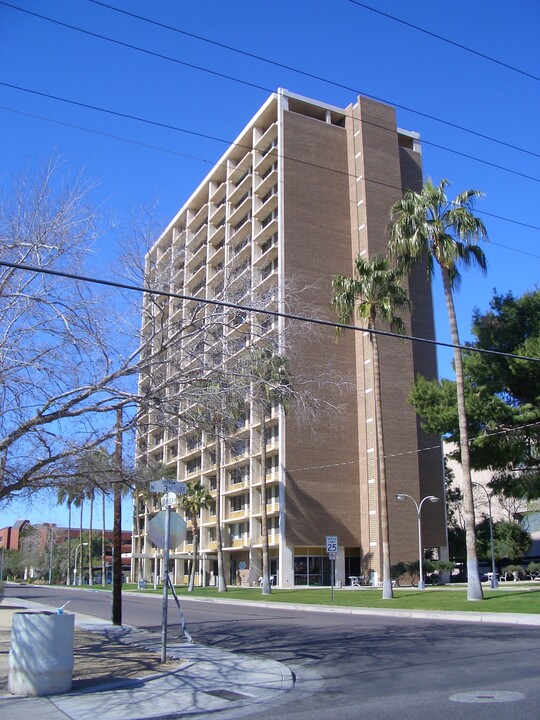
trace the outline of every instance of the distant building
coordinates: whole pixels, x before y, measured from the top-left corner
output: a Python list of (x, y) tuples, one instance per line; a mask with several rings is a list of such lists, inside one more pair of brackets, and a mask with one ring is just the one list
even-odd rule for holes
[[(245, 305), (265, 290), (279, 301), (298, 277), (305, 283), (298, 302), (328, 318), (332, 276), (337, 273), (352, 275), (354, 258), (359, 254), (368, 257), (385, 252), (390, 207), (406, 189), (422, 187), (421, 146), (417, 133), (397, 129), (394, 108), (362, 97), (344, 109), (282, 91), (272, 94), (181, 208), (149, 253), (147, 284), (170, 276), (170, 289), (185, 296), (219, 299), (241, 286)], [(212, 582), (217, 572), (215, 504), (221, 503), (227, 581), (252, 583), (261, 573), (261, 475), (266, 474), (271, 573), (279, 586), (326, 585), (331, 581), (325, 536), (337, 536), (336, 580), (347, 583), (350, 576), (360, 576), (375, 584), (381, 577), (381, 513), (373, 396), (373, 371), (369, 336), (365, 333), (345, 333), (336, 345), (333, 328), (327, 328), (325, 336), (306, 340), (299, 363), (304, 373), (317, 372), (323, 358), (353, 380), (356, 389), (343, 399), (343, 411), (331, 421), (320, 417), (307, 431), (299, 416), (275, 406), (268, 419), (266, 468), (261, 466), (258, 408), (247, 403), (245, 417), (228, 446), (223, 461), (222, 497), (216, 497), (216, 444), (207, 434), (159, 426), (159, 408), (140, 420), (137, 463), (163, 463), (176, 469), (178, 481), (199, 479), (214, 496), (213, 506), (200, 515), (201, 540), (197, 568), (201, 583)], [(380, 337), (384, 435), (389, 494), (391, 563), (418, 559), (417, 518), (412, 503), (397, 502), (396, 493), (407, 493), (417, 499), (433, 494), (442, 500), (422, 509), (423, 543), (445, 557), (447, 548), (442, 460), (436, 438), (424, 434), (406, 398), (416, 373), (432, 378), (437, 376), (434, 346)], [(132, 580), (149, 579), (162, 571), (158, 554), (147, 534), (148, 517), (155, 511), (142, 494), (135, 498)], [(431, 287), (425, 270), (420, 268), (411, 274), (409, 285), (415, 311), (405, 324), (413, 335), (434, 339)], [(155, 302), (148, 298), (146, 315), (165, 332), (193, 312), (195, 301), (170, 297)], [(239, 353), (257, 342), (253, 318), (230, 310), (230, 327), (223, 330), (225, 341)], [(184, 581), (193, 541), (189, 538), (170, 555), (174, 581)], [(190, 347), (198, 338), (188, 338), (178, 360), (191, 365), (204, 347)], [(285, 319), (269, 317), (263, 330), (280, 335)], [(158, 371), (166, 376), (166, 364)]]
[(13, 526), (0, 529), (0, 548), (4, 548), (6, 550), (20, 550), (21, 533), (30, 522), (26, 520), (17, 520)]
[[(80, 528), (70, 528), (58, 526), (53, 523), (41, 523), (32, 525), (28, 520), (19, 520), (13, 526), (0, 529), (0, 550), (3, 546), (7, 550), (21, 550), (24, 543), (24, 529), (31, 529), (38, 533), (37, 539), (38, 547), (45, 552), (49, 550), (52, 542), (53, 549), (68, 542), (68, 537), (71, 537), (72, 550), (73, 554), (80, 539)], [(125, 577), (129, 576), (131, 560), (132, 533), (128, 531), (122, 531), (122, 571)], [(112, 556), (110, 552), (113, 536), (113, 530), (105, 530), (105, 538), (108, 552), (105, 557), (105, 567), (110, 567), (112, 563)], [(25, 577), (32, 578), (36, 576), (36, 568), (28, 567), (25, 572)], [(94, 538), (101, 538), (102, 532), (100, 528), (93, 527), (92, 532)], [(94, 560), (95, 571), (101, 571), (101, 561)], [(83, 533), (88, 534), (89, 528), (83, 528)]]

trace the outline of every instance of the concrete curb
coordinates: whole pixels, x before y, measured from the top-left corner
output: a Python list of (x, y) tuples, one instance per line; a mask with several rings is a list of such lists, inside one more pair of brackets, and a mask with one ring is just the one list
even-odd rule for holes
[(502, 613), (451, 611), (403, 610), (380, 608), (359, 608), (344, 606), (328, 606), (281, 602), (271, 602), (218, 598), (186, 598), (182, 595), (182, 602), (202, 602), (235, 604), (253, 607), (263, 607), (269, 609), (279, 609), (355, 615), (371, 615), (402, 618), (407, 618), (461, 622), (494, 623), (528, 625), (540, 625), (540, 614)]

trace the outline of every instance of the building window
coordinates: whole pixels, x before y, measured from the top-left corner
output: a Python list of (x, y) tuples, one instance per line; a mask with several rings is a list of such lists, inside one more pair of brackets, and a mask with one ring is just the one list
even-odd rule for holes
[(201, 459), (202, 458), (198, 457), (186, 463), (186, 473), (189, 475), (200, 471), (201, 467)]
[(246, 465), (241, 467), (232, 469), (230, 472), (230, 481), (232, 485), (236, 484), (243, 483), (246, 478), (247, 480), (248, 473), (248, 469)]
[(273, 196), (277, 193), (277, 189), (278, 187), (276, 183), (261, 199), (261, 202), (264, 204), (266, 202)]
[(271, 237), (262, 244), (261, 247), (262, 254), (266, 253), (273, 245), (277, 243), (278, 235), (277, 233), (274, 233)]
[(233, 523), (230, 527), (230, 535), (231, 541), (238, 540), (242, 539), (246, 531), (246, 523)]
[(231, 443), (230, 450), (231, 457), (236, 458), (244, 455), (246, 452), (247, 445), (245, 440), (238, 440)]
[(266, 459), (266, 476), (277, 474), (279, 466), (279, 455), (275, 455)]
[(325, 554), (308, 554), (302, 555), (294, 555), (294, 585), (308, 585), (315, 586), (330, 585), (330, 562)]
[(261, 221), (261, 227), (264, 228), (271, 222), (278, 217), (278, 210), (276, 207), (272, 212), (263, 219)]
[(277, 271), (278, 267), (278, 259), (276, 258), (261, 269), (261, 281), (266, 279), (273, 272)]
[(237, 495), (239, 496), (234, 496), (230, 498), (230, 508), (231, 512), (237, 512), (244, 511), (247, 500), (246, 495)]

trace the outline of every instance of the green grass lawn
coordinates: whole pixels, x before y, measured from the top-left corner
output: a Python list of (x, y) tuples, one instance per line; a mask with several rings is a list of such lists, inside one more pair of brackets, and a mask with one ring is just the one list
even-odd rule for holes
[[(394, 600), (382, 600), (382, 590), (367, 588), (334, 590), (334, 606), (414, 610), (531, 613), (540, 613), (540, 588), (526, 583), (512, 584), (512, 589), (503, 588), (494, 591), (484, 586), (484, 601), (468, 601), (465, 587), (453, 588), (449, 587), (429, 588), (421, 592), (414, 588), (394, 588)], [(273, 602), (284, 602), (302, 604), (331, 605), (331, 590), (327, 588), (298, 588), (287, 590), (273, 589), (271, 595), (263, 596), (260, 588), (244, 588), (230, 587), (226, 593), (218, 593), (215, 588), (195, 588), (194, 593), (188, 593), (186, 587), (176, 587), (177, 594), (195, 599), (213, 598)], [(148, 588), (145, 593), (162, 593), (161, 589)], [(137, 585), (123, 585), (124, 590), (137, 590)]]

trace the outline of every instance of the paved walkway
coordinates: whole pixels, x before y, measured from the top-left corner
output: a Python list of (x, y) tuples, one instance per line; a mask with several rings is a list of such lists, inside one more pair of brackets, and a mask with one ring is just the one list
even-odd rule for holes
[[(270, 703), (277, 695), (294, 687), (294, 676), (286, 666), (276, 661), (249, 656), (194, 644), (168, 642), (167, 655), (183, 660), (180, 669), (134, 680), (125, 680), (119, 683), (47, 697), (32, 698), (9, 695), (0, 696), (0, 720), (24, 720), (29, 717), (44, 720), (95, 720), (99, 718), (110, 720), (146, 720), (152, 718), (165, 718), (234, 708), (256, 702)], [(118, 630), (123, 642), (130, 642), (151, 652), (160, 653), (161, 637), (147, 632), (124, 626)], [(31, 602), (9, 597), (0, 608), (0, 625), (10, 627), (14, 610), (24, 607), (37, 610), (51, 609)], [(76, 627), (98, 633), (105, 631), (110, 638), (115, 629), (112, 625), (92, 617), (75, 613)]]

